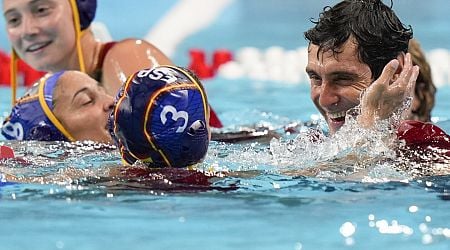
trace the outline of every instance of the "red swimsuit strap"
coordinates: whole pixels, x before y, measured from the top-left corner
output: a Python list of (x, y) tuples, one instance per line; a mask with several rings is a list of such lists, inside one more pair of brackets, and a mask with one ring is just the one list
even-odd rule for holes
[(116, 41), (112, 41), (112, 42), (105, 43), (102, 47), (102, 48), (99, 54), (97, 69), (101, 70), (102, 69), (104, 60), (107, 54), (112, 47), (117, 43)]

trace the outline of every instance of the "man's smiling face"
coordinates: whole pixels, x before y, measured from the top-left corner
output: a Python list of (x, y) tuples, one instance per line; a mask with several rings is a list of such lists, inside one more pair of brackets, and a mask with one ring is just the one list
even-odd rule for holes
[(351, 37), (347, 42), (342, 45), (340, 53), (335, 54), (331, 51), (319, 51), (319, 46), (310, 43), (308, 50), (308, 63), (306, 69), (311, 84), (310, 95), (315, 105), (324, 117), (329, 127), (330, 133), (333, 134), (344, 124), (346, 112), (359, 104), (361, 92), (373, 82), (372, 73), (368, 65), (359, 60), (357, 52), (357, 46)]

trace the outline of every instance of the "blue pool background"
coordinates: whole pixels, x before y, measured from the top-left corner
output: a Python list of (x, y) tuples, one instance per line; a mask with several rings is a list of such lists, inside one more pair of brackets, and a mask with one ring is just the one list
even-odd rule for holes
[[(146, 190), (112, 191), (102, 187), (81, 190), (55, 185), (13, 185), (0, 188), (0, 249), (296, 249), (449, 249), (450, 238), (431, 232), (450, 228), (448, 187), (450, 182), (448, 177), (412, 182), (408, 184), (396, 182), (375, 184), (354, 182), (339, 182), (300, 177), (290, 177), (270, 172), (251, 178), (225, 179), (223, 186), (229, 182), (237, 184), (239, 190), (227, 192), (216, 191), (187, 193), (153, 192)], [(276, 45), (289, 50), (306, 45), (302, 34), (310, 25), (309, 18), (315, 17), (325, 4), (332, 4), (338, 1), (310, 0), (239, 0), (233, 2), (212, 25), (189, 37), (180, 44), (172, 59), (179, 65), (188, 65), (188, 49), (201, 48), (210, 53), (219, 47), (236, 51), (245, 46), (253, 46), (262, 49)], [(309, 120), (310, 116), (317, 113), (309, 99), (309, 88), (306, 83), (291, 85), (275, 82), (246, 79), (231, 80), (219, 78), (204, 81), (212, 105), (227, 126), (265, 122), (276, 124), (299, 120)], [(99, 11), (97, 19), (107, 25), (114, 40), (130, 36), (141, 37), (178, 1), (172, 0), (145, 1), (131, 0), (124, 6), (123, 0), (99, 0)], [(426, 51), (438, 48), (450, 49), (450, 1), (395, 0), (394, 8), (405, 23), (413, 26), (415, 34)], [(449, 118), (450, 88), (446, 85), (438, 89), (437, 102), (433, 115), (445, 121)], [(381, 232), (371, 225), (370, 214), (378, 221), (407, 226), (414, 230), (413, 234)], [(7, 111), (10, 104), (9, 89), (0, 89), (1, 112)], [(344, 237), (340, 231), (347, 222), (352, 223), (356, 230), (352, 237)], [(66, 165), (91, 164), (95, 160), (82, 158), (68, 160)], [(233, 162), (236, 166), (251, 165), (257, 169), (265, 169), (266, 166), (248, 164), (242, 159)], [(5, 33), (0, 32), (0, 49), (8, 50)], [(231, 146), (229, 150), (246, 151), (249, 146)], [(446, 132), (450, 131), (448, 123), (442, 122)], [(213, 151), (221, 146), (212, 143)], [(116, 18), (120, 13), (124, 18)]]

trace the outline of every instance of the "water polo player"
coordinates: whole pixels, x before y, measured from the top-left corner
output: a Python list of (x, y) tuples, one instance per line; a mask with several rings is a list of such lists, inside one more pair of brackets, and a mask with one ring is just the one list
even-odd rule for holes
[[(132, 75), (118, 94), (114, 111), (112, 114), (114, 101), (95, 80), (84, 73), (76, 71), (62, 71), (41, 79), (40, 83), (16, 103), (10, 115), (5, 121), (2, 128), (2, 135), (9, 140), (72, 141), (89, 140), (108, 143), (112, 142), (110, 132), (115, 135), (125, 162), (130, 163), (140, 160), (151, 166), (164, 167), (185, 167), (198, 162), (205, 156), (210, 139), (208, 103), (204, 89), (198, 79), (186, 70), (171, 66), (161, 67), (151, 69), (142, 70)], [(108, 117), (112, 120), (108, 126)]]
[(110, 118), (110, 130), (118, 145), (123, 159), (126, 163), (131, 164), (139, 160), (151, 167), (187, 167), (201, 161), (206, 154), (210, 138), (209, 117), (209, 108), (206, 94), (199, 80), (186, 69), (172, 66), (162, 66), (151, 69), (144, 69), (132, 75), (121, 89), (117, 95), (113, 112)]
[(130, 39), (109, 43), (103, 43), (95, 38), (90, 26), (95, 17), (97, 6), (97, 0), (52, 0), (44, 1), (22, 0), (3, 0), (3, 8), (7, 34), (13, 48), (13, 63), (18, 56), (35, 69), (53, 73), (64, 70), (78, 70), (86, 73), (101, 83), (110, 95), (115, 95), (125, 79), (122, 79), (123, 75), (128, 76), (141, 68), (148, 67), (162, 63), (171, 64), (171, 60), (152, 44), (138, 39)]
[(107, 120), (113, 106), (113, 97), (105, 93), (104, 89), (99, 86), (97, 82), (86, 74), (78, 71), (61, 71), (49, 76), (42, 78), (39, 83), (17, 102), (8, 118), (6, 118), (1, 131), (4, 137), (9, 140), (65, 141), (90, 140), (100, 142), (111, 143), (112, 141), (107, 128)]

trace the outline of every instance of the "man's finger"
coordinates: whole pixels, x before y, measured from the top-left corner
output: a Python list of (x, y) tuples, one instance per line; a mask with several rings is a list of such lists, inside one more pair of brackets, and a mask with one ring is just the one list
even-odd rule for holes
[(412, 61), (410, 53), (407, 53), (405, 57), (405, 59), (402, 71), (399, 76), (397, 80), (395, 82), (396, 85), (404, 86), (408, 85), (409, 81), (410, 78), (412, 73), (412, 69), (413, 65), (412, 66)]
[(390, 81), (394, 75), (397, 70), (399, 65), (399, 61), (397, 59), (393, 59), (387, 64), (386, 65), (383, 70), (382, 73), (379, 78), (375, 81), (377, 84), (381, 84), (388, 85)]
[(419, 74), (419, 66), (415, 65), (417, 66), (413, 66), (412, 71), (412, 73), (409, 80), (408, 84), (407, 91), (410, 97), (414, 97), (415, 86), (417, 78)]

